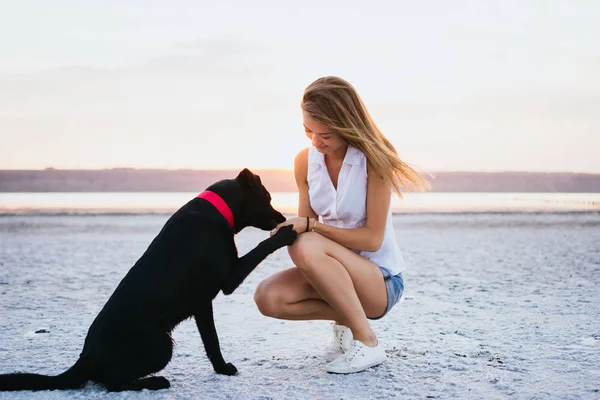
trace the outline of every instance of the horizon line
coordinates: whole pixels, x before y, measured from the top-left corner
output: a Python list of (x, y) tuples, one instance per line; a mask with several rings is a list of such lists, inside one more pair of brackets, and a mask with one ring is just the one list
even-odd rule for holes
[[(134, 171), (166, 171), (170, 172), (187, 171), (205, 172), (209, 171), (214, 172), (221, 172), (240, 171), (245, 168), (258, 171), (293, 172), (293, 169), (285, 168), (263, 167), (245, 167), (237, 168), (233, 167), (225, 168), (170, 168), (148, 167), (111, 167), (89, 168), (63, 168), (48, 167), (44, 168), (0, 168), (0, 171), (27, 172), (58, 171), (75, 171), (88, 172), (129, 170)], [(556, 171), (518, 170), (484, 170), (451, 169), (447, 170), (426, 170), (418, 171), (422, 174), (451, 173), (516, 173), (539, 174), (571, 174), (594, 175), (600, 175), (600, 171), (595, 172), (583, 171)]]

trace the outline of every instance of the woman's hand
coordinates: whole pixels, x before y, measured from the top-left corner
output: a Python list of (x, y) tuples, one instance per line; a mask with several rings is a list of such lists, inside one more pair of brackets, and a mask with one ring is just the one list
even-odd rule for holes
[[(274, 229), (270, 233), (271, 237), (277, 232), (280, 227), (288, 225), (292, 225), (295, 232), (299, 234), (303, 233), (307, 231), (307, 217), (297, 217), (286, 220), (285, 222), (281, 223)], [(309, 226), (308, 230), (310, 231), (312, 228), (312, 224), (314, 223), (314, 219), (310, 218), (309, 222)]]

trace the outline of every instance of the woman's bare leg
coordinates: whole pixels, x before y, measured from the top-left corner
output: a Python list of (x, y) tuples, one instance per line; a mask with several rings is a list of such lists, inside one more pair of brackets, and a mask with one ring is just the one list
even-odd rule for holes
[(355, 339), (372, 346), (378, 342), (368, 322), (367, 316), (376, 317), (384, 313), (387, 303), (387, 296), (383, 277), (378, 267), (363, 257), (316, 233), (303, 233), (289, 249), (290, 255), (297, 267), (282, 271), (268, 278), (258, 285), (255, 295), (255, 301), (263, 314), (282, 319), (307, 320), (320, 319), (335, 320), (348, 326), (352, 331)]
[(320, 296), (306, 279), (300, 269), (293, 267), (276, 273), (259, 283), (254, 296), (255, 301), (260, 311), (265, 315), (275, 318), (289, 320), (338, 320), (339, 316), (335, 312)]

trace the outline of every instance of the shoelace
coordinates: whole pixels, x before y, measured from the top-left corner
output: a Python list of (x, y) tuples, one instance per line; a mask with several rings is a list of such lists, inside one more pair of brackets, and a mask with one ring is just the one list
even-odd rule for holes
[[(338, 327), (336, 332), (337, 344), (342, 351), (344, 350), (343, 345), (343, 341), (344, 335), (346, 331), (345, 330)], [(341, 329), (341, 333), (339, 333), (340, 331)]]
[(344, 352), (343, 343), (343, 339), (345, 331), (340, 328), (340, 327), (336, 325), (332, 325), (333, 327), (333, 335), (332, 339), (331, 344), (332, 347), (337, 348), (341, 351)]
[(357, 341), (353, 341), (353, 342), (350, 349), (344, 355), (345, 359), (349, 362), (350, 362), (359, 354), (364, 357), (364, 353), (362, 347), (362, 346), (357, 345)]

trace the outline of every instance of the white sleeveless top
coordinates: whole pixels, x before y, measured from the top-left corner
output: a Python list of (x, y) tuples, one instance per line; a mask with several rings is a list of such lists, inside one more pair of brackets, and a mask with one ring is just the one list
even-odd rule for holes
[[(307, 179), (309, 188), (309, 199), (311, 207), (321, 218), (323, 223), (342, 228), (354, 228), (363, 227), (366, 222), (367, 174), (367, 160), (364, 154), (356, 148), (349, 146), (339, 173), (337, 191), (334, 187), (326, 167), (324, 156), (313, 147), (309, 147)], [(388, 212), (382, 246), (375, 252), (353, 250), (378, 266), (388, 271), (391, 275), (395, 275), (404, 270), (404, 260), (397, 245), (392, 220), (391, 203)]]

